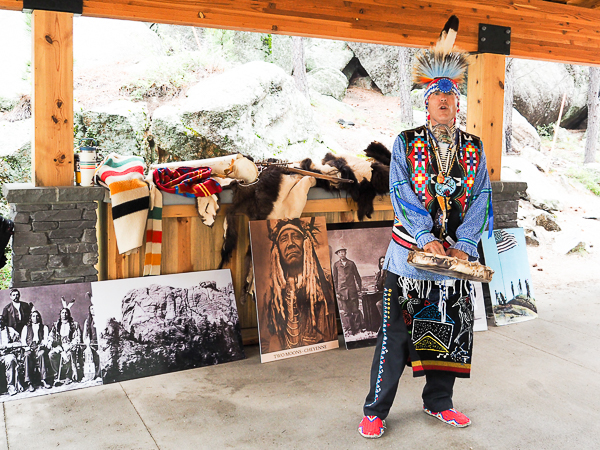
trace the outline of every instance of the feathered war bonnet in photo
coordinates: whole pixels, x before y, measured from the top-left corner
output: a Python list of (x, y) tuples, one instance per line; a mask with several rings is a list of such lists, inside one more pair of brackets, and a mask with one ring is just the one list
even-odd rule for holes
[(469, 63), (469, 54), (461, 50), (453, 49), (457, 34), (459, 21), (456, 16), (452, 15), (445, 25), (435, 46), (428, 50), (422, 51), (416, 54), (413, 72), (413, 81), (420, 87), (426, 89), (424, 94), (425, 106), (428, 107), (430, 95), (437, 91), (448, 94), (453, 92), (457, 98), (457, 103), (459, 107), (460, 94), (459, 85), (463, 83), (466, 69)]
[(270, 289), (273, 297), (272, 299), (275, 316), (275, 321), (269, 324), (272, 333), (281, 332), (284, 328), (288, 313), (285, 304), (285, 292), (288, 282), (281, 263), (281, 256), (278, 244), (279, 237), (285, 230), (292, 229), (300, 233), (303, 238), (303, 258), (301, 275), (295, 288), (299, 290), (303, 289), (309, 306), (310, 322), (313, 328), (318, 327), (317, 314), (317, 308), (319, 304), (323, 305), (325, 317), (329, 314), (329, 305), (333, 298), (327, 283), (326, 276), (317, 256), (316, 249), (318, 245), (317, 236), (321, 231), (315, 223), (314, 217), (309, 221), (297, 218), (280, 220), (272, 227), (271, 222), (267, 221), (268, 238), (272, 241), (270, 263)]

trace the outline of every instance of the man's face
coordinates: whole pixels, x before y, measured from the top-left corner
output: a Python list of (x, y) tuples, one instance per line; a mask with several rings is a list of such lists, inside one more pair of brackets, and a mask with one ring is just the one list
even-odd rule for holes
[(33, 312), (31, 316), (31, 320), (33, 324), (41, 323), (40, 322), (40, 317), (39, 313), (35, 312)]
[(346, 250), (339, 250), (337, 253), (339, 258), (342, 260), (345, 260), (346, 258)]
[(303, 260), (303, 245), (304, 237), (300, 232), (294, 229), (286, 229), (279, 236), (277, 243), (279, 251), (284, 263), (288, 266), (301, 264)]
[(91, 307), (90, 305), (89, 311), (92, 316), (95, 316), (95, 313), (93, 305)]
[(10, 294), (11, 300), (16, 303), (18, 303), (20, 300), (20, 295), (19, 291), (12, 291)]
[(61, 320), (67, 320), (69, 317), (69, 313), (67, 309), (62, 309), (60, 313), (60, 316)]
[(457, 110), (457, 96), (453, 93), (446, 94), (439, 91), (437, 91), (430, 95), (428, 102), (428, 111), (431, 119), (432, 125), (442, 124), (447, 125), (451, 125), (456, 116)]

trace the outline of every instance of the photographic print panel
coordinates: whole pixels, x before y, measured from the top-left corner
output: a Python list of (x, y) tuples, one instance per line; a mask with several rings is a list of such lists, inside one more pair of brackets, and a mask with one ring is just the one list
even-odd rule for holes
[(335, 303), (331, 278), (330, 262), (325, 219), (322, 217), (279, 220), (250, 221), (250, 233), (256, 293), (261, 355), (261, 362), (268, 362), (322, 351), (339, 347), (335, 317)]
[(487, 233), (482, 236), (482, 243), (485, 256), (486, 264), (495, 271), (492, 281), (489, 285), (495, 323), (500, 326), (530, 320), (537, 317), (537, 308), (534, 297), (523, 229), (519, 228), (494, 230), (492, 238), (488, 238)]
[(370, 222), (333, 224), (328, 224), (328, 236), (334, 286), (346, 347), (350, 349), (375, 345), (378, 331), (382, 322), (383, 283), (385, 282), (386, 271), (382, 269), (385, 256), (391, 237), (392, 220), (391, 221)]
[(97, 335), (91, 305), (91, 283), (74, 283), (35, 287), (10, 289), (0, 291), (0, 306), (2, 313), (2, 325), (0, 331), (0, 360), (3, 370), (0, 370), (0, 401), (26, 398), (93, 386), (102, 384), (99, 365)]
[(241, 333), (230, 269), (107, 281), (92, 283), (93, 296), (96, 313), (102, 371), (104, 382), (109, 383), (217, 364), (245, 358), (242, 343)]

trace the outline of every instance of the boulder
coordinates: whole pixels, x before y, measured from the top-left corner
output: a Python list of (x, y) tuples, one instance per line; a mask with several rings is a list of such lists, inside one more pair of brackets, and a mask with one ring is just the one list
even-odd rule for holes
[(384, 95), (397, 95), (398, 91), (399, 75), (399, 69), (398, 64), (399, 56), (397, 47), (353, 42), (348, 42), (348, 45), (360, 62), (362, 66), (367, 72), (371, 79)]
[(342, 71), (346, 68), (354, 56), (354, 54), (346, 42), (326, 39), (304, 38), (304, 45), (306, 70), (309, 71), (320, 68), (330, 68)]
[(338, 100), (342, 100), (345, 95), (348, 84), (348, 80), (344, 74), (340, 70), (332, 68), (319, 68), (313, 70), (307, 74), (307, 77), (309, 88), (321, 94), (330, 96)]
[[(206, 157), (203, 146), (195, 147), (198, 141), (222, 152), (238, 152), (260, 159), (274, 157), (295, 161), (308, 157), (321, 158), (327, 150), (321, 142), (309, 100), (297, 88), (292, 77), (286, 74), (284, 70), (274, 64), (256, 61), (236, 67), (221, 74), (202, 80), (188, 91), (187, 97), (176, 110), (171, 109), (165, 112), (162, 107), (155, 110), (152, 131), (153, 138), (161, 150), (169, 155), (169, 159), (196, 159)], [(162, 120), (162, 131), (156, 128), (158, 117)], [(181, 142), (185, 144), (186, 152), (180, 151)]]
[(515, 59), (513, 64), (514, 80), (514, 106), (527, 120), (534, 127), (551, 124), (557, 121), (563, 95), (566, 93), (565, 111), (563, 120), (567, 120), (569, 116), (577, 114), (580, 109), (586, 107), (587, 87), (579, 73), (580, 69), (573, 69), (573, 66), (557, 63), (538, 61)]
[[(231, 33), (231, 45), (229, 46), (225, 43), (222, 47), (226, 58), (233, 62), (244, 64), (254, 61), (262, 61), (274, 64), (282, 68), (286, 73), (291, 75), (293, 67), (292, 39), (290, 36), (247, 32), (239, 31), (225, 31), (225, 33)], [(213, 33), (223, 30), (212, 30)]]
[(588, 253), (585, 242), (581, 241), (567, 252), (568, 255), (583, 255), (581, 256), (588, 254)]
[(374, 85), (372, 79), (368, 75), (366, 76), (356, 76), (352, 79), (352, 83), (351, 83), (353, 87), (357, 87), (363, 89), (372, 89)]
[(512, 148), (514, 152), (519, 153), (525, 148), (536, 150), (540, 150), (541, 146), (541, 139), (537, 131), (519, 111), (513, 108), (512, 119)]
[(2, 47), (2, 68), (0, 72), (0, 111), (12, 109), (22, 95), (31, 93), (30, 67), (31, 59), (31, 30), (26, 21), (26, 15), (19, 11), (3, 11), (0, 15), (0, 40), (5, 43)]
[(561, 231), (560, 227), (556, 221), (555, 217), (546, 213), (544, 213), (537, 216), (535, 222), (537, 226), (541, 226), (547, 231)]
[(525, 231), (525, 241), (527, 246), (531, 246), (538, 247), (540, 244), (538, 237), (534, 230), (530, 228), (527, 228), (523, 231)]
[(76, 131), (75, 136), (77, 140), (84, 138), (96, 138), (99, 145), (105, 153), (115, 152), (121, 154), (132, 154), (140, 156), (144, 156), (148, 146), (147, 137), (149, 122), (147, 110), (145, 103), (122, 100), (118, 100), (109, 104), (88, 110), (80, 111), (75, 114), (74, 120)]
[(121, 307), (123, 327), (128, 331), (135, 330), (136, 335), (151, 335), (156, 332), (157, 324), (171, 322), (186, 318), (192, 319), (199, 323), (203, 318), (213, 323), (222, 319), (226, 322), (236, 323), (238, 319), (233, 296), (228, 287), (219, 289), (214, 285), (201, 285), (185, 288), (179, 288), (162, 285), (152, 285), (148, 287), (133, 289), (124, 296)]
[(158, 150), (158, 154), (161, 160), (170, 161), (180, 161), (200, 159), (221, 156), (227, 153), (214, 143), (188, 126), (184, 125), (181, 115), (181, 109), (175, 105), (167, 104), (155, 110), (152, 118), (151, 129), (152, 138)]

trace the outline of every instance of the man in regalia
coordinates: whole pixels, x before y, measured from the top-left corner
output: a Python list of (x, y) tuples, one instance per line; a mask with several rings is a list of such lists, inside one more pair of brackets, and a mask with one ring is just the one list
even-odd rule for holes
[(424, 412), (452, 426), (467, 427), (471, 419), (455, 409), (452, 396), (456, 377), (469, 378), (472, 350), (473, 305), (470, 283), (412, 267), (406, 263), (409, 250), (418, 248), (432, 254), (474, 260), (478, 258), (477, 245), (489, 219), (492, 230), (491, 189), (481, 139), (459, 129), (456, 124), (460, 95), (458, 87), (462, 81), (467, 64), (467, 54), (453, 50), (459, 20), (453, 15), (446, 25), (435, 48), (416, 56), (415, 78), (425, 89), (425, 103), (428, 113), (427, 123), (423, 126), (402, 132), (394, 143), (390, 168), (390, 194), (396, 218), (384, 265), (387, 272), (383, 296), (383, 318), (371, 370), (370, 389), (363, 408), (364, 416), (359, 426), (360, 435), (375, 439), (383, 435), (386, 418), (392, 405), (404, 367), (409, 360), (414, 376), (425, 376), (426, 382), (422, 395)]

